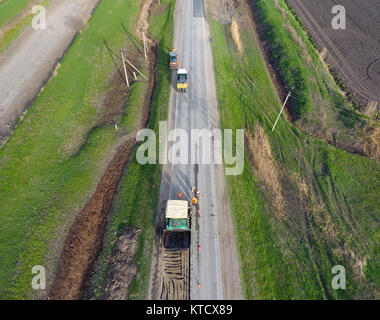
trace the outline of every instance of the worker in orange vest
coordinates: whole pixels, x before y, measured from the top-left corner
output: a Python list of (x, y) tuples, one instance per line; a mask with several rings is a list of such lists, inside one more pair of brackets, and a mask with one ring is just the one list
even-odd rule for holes
[(179, 192), (178, 194), (179, 200), (182, 200), (182, 192)]

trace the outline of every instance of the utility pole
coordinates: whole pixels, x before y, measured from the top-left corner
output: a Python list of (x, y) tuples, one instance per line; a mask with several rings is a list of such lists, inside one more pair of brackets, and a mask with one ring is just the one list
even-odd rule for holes
[(127, 84), (127, 87), (129, 87), (129, 82), (128, 78), (127, 71), (125, 63), (124, 52), (123, 54), (123, 49), (121, 48), (120, 50), (122, 57), (123, 64), (125, 76)]
[(279, 114), (275, 123), (272, 129), (273, 132), (275, 128), (279, 119), (284, 108), (287, 102), (287, 101), (291, 94), (291, 92), (289, 92), (284, 102)]
[(144, 52), (145, 60), (147, 60), (147, 46), (146, 41), (145, 32), (143, 32), (143, 38)]
[(147, 78), (132, 64), (129, 60), (124, 57), (123, 56), (123, 60), (124, 60), (135, 70), (145, 79)]

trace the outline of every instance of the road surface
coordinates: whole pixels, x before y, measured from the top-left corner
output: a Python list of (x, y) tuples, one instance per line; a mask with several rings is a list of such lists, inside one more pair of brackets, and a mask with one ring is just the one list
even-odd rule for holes
[(46, 8), (46, 30), (35, 30), (30, 26), (17, 38), (7, 51), (0, 55), (0, 138), (11, 134), (15, 121), (22, 115), (24, 111), (34, 100), (46, 82), (50, 77), (57, 63), (62, 57), (67, 49), (70, 45), (80, 26), (86, 23), (98, 1), (99, 0), (55, 0), (50, 6)]
[[(222, 165), (204, 164), (170, 164), (169, 154), (169, 165), (164, 165), (160, 195), (160, 202), (169, 199), (178, 199), (177, 193), (183, 191), (183, 199), (191, 200), (191, 189), (193, 185), (197, 185), (200, 192), (199, 204), (201, 213), (193, 215), (190, 256), (190, 299), (242, 299), (239, 272), (239, 268), (228, 200), (226, 192)], [(168, 129), (184, 129), (191, 138), (191, 129), (208, 129), (219, 128), (219, 119), (215, 87), (212, 56), (209, 40), (207, 23), (204, 17), (203, 0), (177, 0), (175, 15), (175, 23), (174, 46), (178, 53), (180, 60), (180, 67), (188, 70), (189, 76), (189, 87), (186, 93), (177, 93), (175, 89), (175, 81), (173, 81), (170, 99), (168, 123)], [(197, 144), (195, 151), (198, 156), (200, 148)], [(191, 155), (191, 144), (189, 140), (188, 150)], [(213, 151), (211, 146), (210, 155), (213, 160)], [(168, 142), (168, 149), (172, 148), (172, 143)]]

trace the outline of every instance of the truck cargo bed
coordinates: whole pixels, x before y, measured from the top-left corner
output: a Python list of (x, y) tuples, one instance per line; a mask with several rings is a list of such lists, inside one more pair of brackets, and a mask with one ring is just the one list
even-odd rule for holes
[(170, 250), (185, 250), (190, 248), (190, 231), (186, 230), (164, 230), (163, 241), (164, 248)]

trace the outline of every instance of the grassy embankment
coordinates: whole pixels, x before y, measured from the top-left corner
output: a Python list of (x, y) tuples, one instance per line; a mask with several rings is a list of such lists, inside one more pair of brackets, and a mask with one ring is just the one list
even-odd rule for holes
[[(133, 153), (129, 163), (126, 167), (122, 177), (115, 197), (113, 209), (110, 215), (103, 251), (97, 264), (96, 276), (94, 277), (93, 288), (95, 296), (99, 296), (101, 285), (106, 276), (109, 260), (116, 240), (122, 230), (128, 226), (133, 226), (139, 229), (138, 247), (135, 258), (137, 269), (137, 275), (128, 289), (129, 299), (146, 299), (148, 295), (150, 270), (152, 257), (153, 242), (155, 235), (156, 217), (161, 176), (161, 165), (141, 165), (137, 163), (135, 153)], [(158, 134), (158, 121), (167, 120), (170, 91), (171, 72), (168, 67), (168, 56), (173, 40), (173, 14), (176, 0), (161, 0), (161, 8), (157, 4), (153, 6), (149, 32), (157, 42), (157, 82), (151, 106), (150, 120), (148, 126)]]
[[(232, 39), (228, 23), (224, 25), (211, 19), (212, 43), (216, 76), (217, 92), (222, 128), (245, 128), (248, 137), (254, 136), (251, 141), (246, 140), (245, 171), (238, 177), (227, 177), (227, 185), (230, 197), (241, 268), (241, 275), (244, 294), (247, 299), (339, 299), (373, 297), (375, 285), (379, 289), (379, 264), (377, 259), (379, 243), (379, 233), (377, 225), (380, 214), (379, 195), (380, 189), (380, 166), (372, 160), (337, 149), (303, 133), (281, 118), (274, 132), (271, 130), (281, 105), (267, 70), (256, 39), (247, 24), (239, 31), (244, 51), (241, 58)], [(333, 290), (331, 286), (332, 275), (331, 268), (338, 264), (345, 266), (347, 275), (347, 290)], [(287, 52), (288, 36), (284, 30), (284, 39), (276, 38), (286, 56), (293, 54)], [(264, 129), (264, 138), (260, 139), (258, 125)], [(273, 1), (264, 1), (268, 6), (269, 13), (277, 9), (268, 5)], [(365, 278), (357, 268), (363, 262)], [(266, 146), (273, 155), (273, 159), (265, 153)], [(257, 152), (248, 156), (249, 147)], [(305, 76), (309, 70), (302, 70)], [(267, 175), (274, 180), (266, 179)], [(276, 25), (281, 22), (273, 21)]]
[[(121, 46), (125, 45), (127, 37), (122, 24), (132, 33), (135, 29), (141, 1), (102, 1), (90, 21), (87, 30), (76, 38), (72, 46), (62, 61), (57, 75), (50, 81), (20, 122), (13, 135), (0, 151), (0, 298), (23, 298), (36, 297), (37, 293), (31, 290), (32, 269), (33, 265), (43, 265), (47, 270), (47, 284), (51, 283), (61, 247), (68, 230), (76, 215), (83, 207), (92, 194), (112, 156), (112, 152), (122, 139), (108, 119), (112, 118), (117, 123), (121, 131), (129, 132), (133, 131), (144, 100), (144, 93), (148, 87), (148, 82), (134, 82), (125, 98), (119, 114), (108, 114), (109, 110), (105, 108), (107, 97), (114, 87), (125, 84), (111, 82), (112, 76), (116, 71), (112, 58), (104, 43), (106, 39), (110, 50), (117, 54)], [(134, 52), (134, 47), (127, 44), (128, 53)], [(142, 69), (147, 73), (147, 65)]]
[(4, 1), (0, 1), (0, 27), (13, 20), (32, 0), (2, 0)]
[[(32, 1), (33, 0), (5, 0), (0, 2), (0, 28), (7, 24), (10, 24), (10, 26), (0, 37), (0, 53), (6, 50), (15, 39), (20, 35), (22, 31), (27, 25), (31, 23), (33, 16), (32, 12), (21, 16), (20, 14), (25, 10)], [(42, 0), (37, 4), (47, 6), (50, 4), (51, 0)], [(18, 20), (16, 18), (20, 15)]]
[[(375, 122), (355, 111), (355, 103), (351, 104), (339, 89), (325, 64), (321, 60), (319, 55), (309, 38), (303, 27), (289, 9), (284, 0), (274, 1), (251, 0), (259, 14), (259, 18), (265, 37), (269, 42), (277, 70), (285, 86), (292, 91), (291, 107), (296, 120), (296, 124), (304, 131), (320, 138), (327, 139), (330, 143), (335, 140), (338, 145), (350, 151), (350, 144), (364, 143), (366, 137), (364, 128), (378, 126)], [(335, 136), (330, 133), (335, 132)]]

